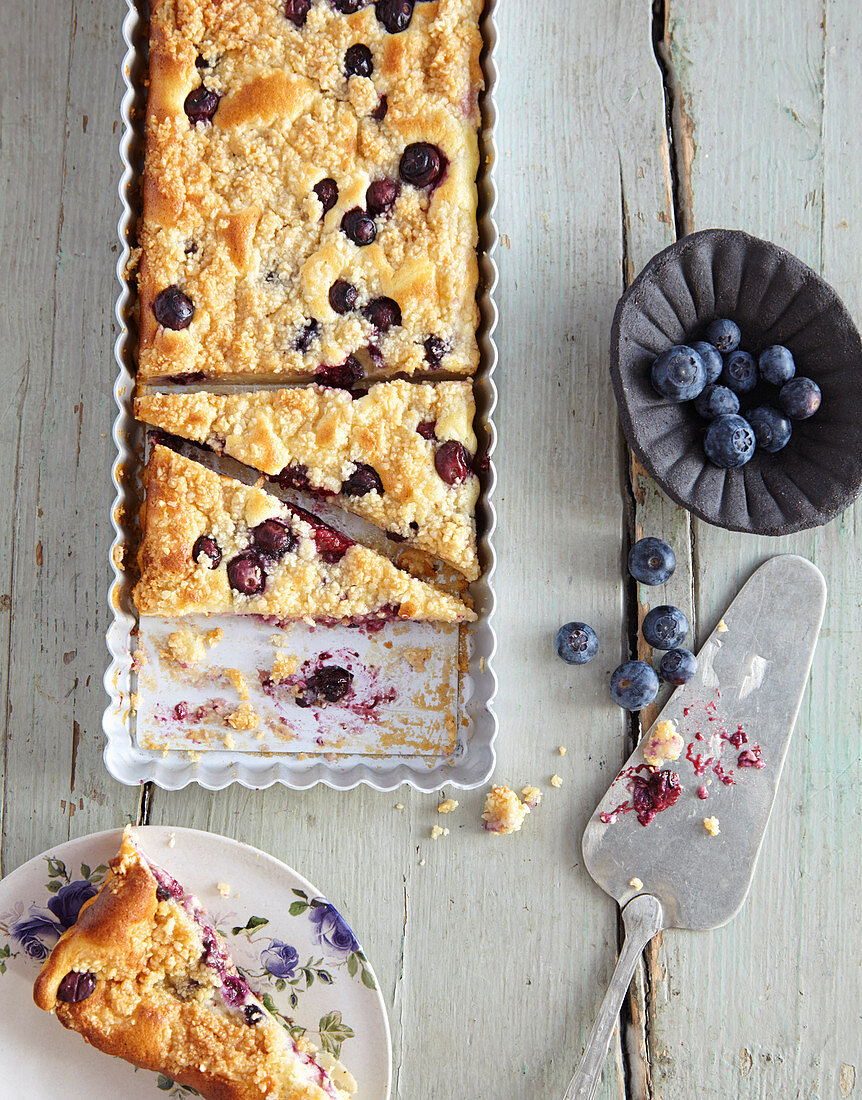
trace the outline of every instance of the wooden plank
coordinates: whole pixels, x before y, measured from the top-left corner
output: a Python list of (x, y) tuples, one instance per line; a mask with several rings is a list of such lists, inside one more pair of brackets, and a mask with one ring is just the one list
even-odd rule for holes
[[(845, 1096), (852, 1092), (859, 1046), (858, 1021), (842, 1007), (860, 991), (850, 946), (859, 939), (859, 917), (846, 893), (846, 883), (859, 880), (859, 844), (844, 844), (848, 795), (858, 776), (859, 679), (862, 585), (857, 569), (859, 537), (858, 508), (823, 529), (777, 540), (747, 537), (694, 523), (695, 595), (699, 640), (705, 637), (723, 607), (755, 566), (773, 553), (798, 552), (818, 562), (832, 588), (824, 632), (754, 886), (743, 913), (726, 928), (707, 934), (668, 933), (654, 955), (651, 971), (651, 1043), (655, 1095), (668, 1100), (692, 1097)], [(673, 75), (679, 90), (676, 112), (683, 223), (695, 229), (714, 225), (739, 226), (789, 248), (835, 283), (853, 313), (859, 314), (858, 266), (848, 242), (848, 226), (859, 225), (859, 152), (843, 140), (843, 125), (859, 98), (859, 76), (849, 47), (857, 13), (850, 3), (775, 3), (767, 9), (742, 3), (716, 5), (712, 0), (673, 0), (668, 28)], [(719, 37), (702, 32), (721, 25)]]
[(1, 533), (0, 692), (5, 751), (2, 858), (4, 871), (65, 838), (119, 823), (136, 812), (138, 792), (120, 788), (106, 776), (101, 760), (102, 671), (106, 663), (108, 517), (112, 364), (111, 359), (114, 245), (118, 203), (114, 196), (119, 170), (115, 124), (119, 107), (120, 5), (81, 0), (59, 11), (50, 0), (38, 0), (8, 27), (1, 44), (0, 85), (5, 181), (0, 232), (0, 283), (9, 290), (9, 303), (0, 316), (0, 384), (3, 396), (0, 438), (6, 460), (0, 473), (0, 505), (9, 520)]

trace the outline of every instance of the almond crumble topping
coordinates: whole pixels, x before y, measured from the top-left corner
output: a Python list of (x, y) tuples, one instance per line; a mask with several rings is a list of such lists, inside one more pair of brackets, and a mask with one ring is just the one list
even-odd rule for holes
[(272, 679), (277, 683), (282, 681), (297, 671), (300, 663), (298, 657), (281, 652), (275, 655), (271, 672)]
[(229, 884), (224, 882), (218, 882), (216, 885), (216, 889), (220, 896), (225, 899), (230, 896), (231, 888)]
[(238, 669), (230, 668), (225, 670), (228, 677), (239, 696), (240, 700), (247, 700), (249, 697), (249, 690), (247, 682), (243, 674)]
[(549, 783), (554, 787), (559, 789), (562, 785), (563, 781), (562, 777), (557, 774), (551, 776)]
[(446, 836), (449, 835), (449, 828), (443, 828), (435, 824), (431, 828), (430, 835), (431, 839), (435, 840), (442, 836)]
[(447, 814), (453, 812), (459, 805), (459, 801), (450, 798), (440, 802), (437, 808), (437, 812), (441, 814)]
[(683, 737), (678, 733), (675, 723), (671, 719), (658, 723), (653, 732), (644, 743), (643, 750), (644, 761), (650, 766), (659, 767), (663, 762), (677, 760), (684, 749), (685, 743)]
[(520, 830), (526, 816), (530, 811), (530, 806), (520, 800), (513, 790), (505, 786), (494, 786), (487, 794), (482, 815), (483, 827), (487, 831), (502, 835), (509, 834)]
[(635, 877), (630, 880), (629, 885), (631, 888), (637, 891), (641, 890), (643, 887), (643, 883), (641, 879), (637, 877)]
[(257, 729), (260, 723), (260, 719), (250, 703), (244, 702), (237, 709), (227, 716), (226, 722), (236, 730), (252, 730)]
[(722, 618), (717, 625), (716, 629), (718, 633), (723, 633), (728, 632), (729, 629), (725, 622)]
[(703, 825), (707, 833), (713, 836), (717, 836), (720, 834), (719, 821), (717, 817), (713, 816), (703, 818)]
[(535, 809), (541, 802), (543, 797), (543, 793), (538, 787), (529, 785), (522, 788), (521, 794), (524, 802), (530, 809)]

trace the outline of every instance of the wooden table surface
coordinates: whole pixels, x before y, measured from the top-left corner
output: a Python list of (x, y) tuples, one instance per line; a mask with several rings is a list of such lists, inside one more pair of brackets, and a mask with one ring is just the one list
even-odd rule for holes
[[(692, 615), (699, 643), (751, 569), (774, 552), (798, 551), (821, 566), (831, 590), (823, 634), (754, 885), (743, 912), (726, 928), (705, 934), (668, 933), (648, 951), (605, 1071), (600, 1097), (859, 1097), (859, 736), (862, 717), (862, 534), (858, 507), (822, 529), (775, 541), (733, 534), (690, 520), (632, 466), (620, 434), (607, 371), (610, 320), (622, 288), (653, 253), (690, 230), (712, 226), (741, 227), (785, 246), (823, 274), (862, 321), (862, 147), (860, 141), (862, 15), (857, 0), (663, 0), (550, 0), (499, 4), (500, 409), (498, 570), (499, 782), (545, 787), (546, 799), (517, 836), (496, 838), (478, 828), (483, 792), (461, 793), (448, 838), (429, 840), (438, 798), (413, 792), (245, 790), (123, 788), (106, 774), (101, 760), (107, 606), (115, 279), (122, 0), (31, 0), (5, 21), (0, 44), (0, 286), (0, 455), (0, 705), (3, 714), (2, 871), (69, 837), (131, 821), (193, 826), (241, 838), (286, 860), (324, 889), (356, 927), (383, 983), (394, 1039), (394, 1096), (403, 1100), (559, 1098), (579, 1057), (619, 944), (617, 912), (580, 865), (579, 841), (586, 819), (630, 745), (631, 725), (607, 697), (607, 675), (629, 650), (634, 610), (623, 577), (624, 548), (635, 530), (672, 540), (680, 563), (666, 595)], [(584, 670), (569, 670), (554, 657), (550, 641), (559, 622), (576, 616), (593, 624), (603, 638), (599, 658)]]

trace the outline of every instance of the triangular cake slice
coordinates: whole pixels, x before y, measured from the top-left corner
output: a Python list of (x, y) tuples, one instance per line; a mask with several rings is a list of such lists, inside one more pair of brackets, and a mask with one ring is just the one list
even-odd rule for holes
[[(35, 982), (34, 999), (39, 1008), (55, 1014), (63, 1026), (77, 1032), (97, 1049), (191, 1087), (210, 1100), (348, 1100), (349, 1095), (315, 1059), (313, 1048), (297, 1043), (257, 997), (234, 965), (223, 941), (197, 899), (144, 856), (129, 828), (101, 891), (83, 906), (76, 923), (61, 936)], [(339, 1082), (354, 1089), (352, 1079)]]
[(140, 614), (171, 616), (202, 613), (254, 614), (280, 620), (361, 623), (385, 618), (455, 622), (475, 620), (475, 614), (461, 600), (411, 576), (381, 555), (352, 541), (303, 510), (282, 502), (262, 490), (218, 474), (162, 445), (155, 446), (146, 470), (146, 498), (142, 516), (140, 579), (133, 592)]
[(418, 384), (394, 381), (372, 385), (366, 394), (352, 397), (350, 391), (317, 385), (300, 388), (226, 394), (202, 393), (144, 395), (135, 401), (135, 416), (169, 433), (205, 445), (279, 480), (284, 487), (312, 491), (386, 530), (398, 542), (404, 541), (445, 561), (473, 580), (479, 576), (474, 513), (480, 485), (472, 467), (477, 442), (472, 429), (475, 407), (471, 383), (454, 381)]

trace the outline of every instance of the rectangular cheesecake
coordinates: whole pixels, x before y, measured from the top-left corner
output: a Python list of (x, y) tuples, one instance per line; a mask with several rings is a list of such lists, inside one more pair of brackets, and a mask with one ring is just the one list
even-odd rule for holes
[(138, 380), (142, 383), (313, 380), (351, 386), (359, 379), (440, 371), (452, 376), (469, 376), (477, 370), (477, 197), (481, 0), (151, 0), (149, 85), (139, 277), (140, 325)]

